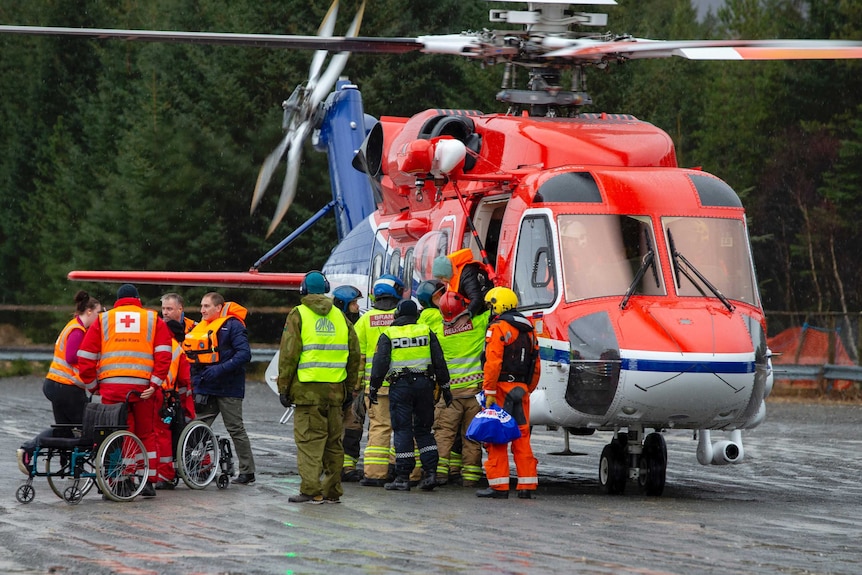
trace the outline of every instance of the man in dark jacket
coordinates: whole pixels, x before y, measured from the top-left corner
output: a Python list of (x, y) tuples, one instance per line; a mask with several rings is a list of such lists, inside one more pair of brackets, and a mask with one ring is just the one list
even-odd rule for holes
[(411, 300), (403, 300), (397, 304), (394, 320), (379, 338), (372, 364), (369, 392), (369, 402), (377, 404), (377, 395), (385, 378), (389, 383), (390, 415), (394, 437), (396, 478), (384, 486), (387, 490), (410, 491), (409, 477), (415, 468), (414, 439), (425, 475), (418, 485), (423, 490), (430, 491), (436, 487), (436, 472), (439, 456), (432, 430), (434, 419), (435, 385), (439, 385), (447, 405), (451, 404), (452, 396), (449, 390), (449, 373), (445, 358), (436, 336), (426, 324), (417, 324), (419, 312), (416, 304)]
[[(245, 390), (245, 366), (250, 362), (251, 354), (245, 322), (247, 310), (233, 302), (226, 302), (221, 294), (211, 291), (202, 297), (201, 304), (201, 322), (186, 336), (183, 346), (190, 363), (197, 418), (210, 425), (220, 413), (226, 428), (233, 442), (239, 463), (239, 474), (231, 483), (249, 485), (255, 483), (255, 465), (249, 439), (244, 426), (242, 409)], [(208, 348), (195, 346), (200, 342), (211, 342)]]
[(294, 436), (297, 452), (297, 463), (301, 477), (300, 494), (289, 497), (291, 503), (338, 503), (343, 492), (341, 474), (344, 457), (342, 442), (343, 403), (357, 383), (360, 360), (359, 342), (352, 324), (325, 294), (329, 289), (328, 283), (322, 273), (314, 271), (306, 275), (300, 287), (303, 302), (288, 314), (284, 328), (279, 356), (278, 389), (282, 405), (287, 407), (295, 403)]

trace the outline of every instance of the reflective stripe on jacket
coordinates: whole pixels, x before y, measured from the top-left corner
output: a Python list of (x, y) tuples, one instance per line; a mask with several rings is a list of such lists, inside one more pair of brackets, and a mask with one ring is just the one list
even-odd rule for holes
[(484, 376), (481, 357), (485, 344), (485, 337), (491, 312), (486, 312), (469, 319), (466, 314), (456, 321), (454, 325), (448, 325), (443, 327), (443, 336), (438, 338), (448, 365), (450, 377), (450, 386), (453, 391), (461, 389), (474, 388), (478, 391), (481, 386)]
[(319, 315), (307, 306), (302, 304), (296, 307), (301, 317), (301, 331), (302, 349), (297, 367), (297, 379), (301, 382), (320, 382), (335, 383), (343, 381), (347, 378), (346, 366), (349, 354), (348, 343), (348, 328), (346, 319), (339, 309), (332, 307), (325, 316)]
[(391, 351), (389, 371), (387, 372), (386, 379), (391, 380), (404, 372), (429, 374), (431, 365), (430, 336), (431, 331), (429, 326), (422, 324), (407, 324), (409, 325), (393, 326), (387, 328), (384, 332), (391, 342)]
[[(360, 352), (365, 358), (362, 386), (366, 388), (369, 384), (372, 367), (373, 358), (379, 336), (391, 325), (394, 320), (394, 310), (387, 310), (371, 309), (360, 317), (355, 326), (355, 330), (359, 340)], [(385, 381), (384, 386), (389, 385)]]
[[(156, 322), (160, 321), (155, 311), (127, 305), (115, 308), (100, 315), (102, 338), (97, 374), (100, 383), (147, 385), (151, 383), (154, 365), (154, 352), (159, 351), (170, 351), (157, 349), (154, 345)], [(152, 382), (160, 385), (162, 380)]]
[(69, 335), (76, 329), (86, 332), (86, 328), (81, 324), (76, 317), (69, 321), (59, 335), (55, 343), (52, 362), (46, 375), (46, 378), (65, 385), (74, 385), (89, 390), (95, 388), (95, 382), (89, 385), (85, 385), (78, 376), (78, 372), (77, 368), (66, 361), (66, 348)]

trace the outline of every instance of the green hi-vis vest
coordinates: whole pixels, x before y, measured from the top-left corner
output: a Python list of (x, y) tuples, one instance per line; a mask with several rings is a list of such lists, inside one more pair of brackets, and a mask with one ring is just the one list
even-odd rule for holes
[(445, 325), (443, 329), (443, 337), (438, 336), (450, 373), (450, 387), (454, 390), (475, 387), (481, 387), (484, 377), (481, 358), (485, 343), (485, 337), (490, 315), (489, 311), (470, 318), (463, 316), (453, 325)]
[[(365, 361), (362, 386), (366, 388), (370, 385), (370, 376), (372, 368), (372, 362), (379, 336), (391, 325), (394, 320), (394, 310), (386, 310), (372, 309), (362, 315), (356, 323), (355, 328), (360, 347), (360, 353), (365, 356)], [(388, 382), (384, 382), (383, 386), (388, 386)]]
[(297, 369), (297, 377), (300, 382), (316, 382), (337, 383), (347, 379), (346, 365), (348, 360), (348, 329), (346, 319), (339, 309), (332, 307), (327, 315), (323, 316), (317, 314), (305, 305), (297, 306), (302, 321), (301, 330), (302, 348)]
[(431, 330), (427, 325), (421, 324), (388, 327), (384, 332), (391, 341), (391, 350), (390, 367), (386, 377), (387, 380), (402, 373), (420, 373), (427, 374), (431, 365), (430, 338)]

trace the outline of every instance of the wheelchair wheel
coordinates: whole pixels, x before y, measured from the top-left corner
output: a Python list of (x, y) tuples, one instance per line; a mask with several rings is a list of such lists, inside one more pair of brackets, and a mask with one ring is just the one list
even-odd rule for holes
[(143, 490), (146, 484), (149, 472), (149, 463), (146, 450), (140, 439), (131, 432), (124, 430), (114, 432), (104, 440), (98, 450), (96, 458), (96, 480), (103, 494), (114, 501), (131, 501)]
[[(45, 468), (47, 483), (54, 494), (70, 503), (77, 503), (90, 491), (95, 482), (96, 470), (92, 460), (81, 453), (75, 453), (74, 458), (76, 463), (79, 467), (79, 478), (76, 482), (71, 465), (72, 454), (62, 454), (68, 460), (63, 464), (59, 454), (54, 453), (45, 459)], [(67, 498), (75, 493), (69, 489), (73, 488), (79, 492), (79, 498), (76, 494), (77, 501)]]
[(217, 437), (210, 427), (202, 421), (193, 421), (185, 428), (178, 441), (177, 456), (177, 470), (180, 476), (190, 489), (202, 489), (211, 483), (219, 470), (219, 451)]
[(29, 481), (19, 486), (19, 487), (16, 491), (16, 499), (21, 503), (25, 504), (29, 503), (34, 499), (35, 495), (35, 490)]

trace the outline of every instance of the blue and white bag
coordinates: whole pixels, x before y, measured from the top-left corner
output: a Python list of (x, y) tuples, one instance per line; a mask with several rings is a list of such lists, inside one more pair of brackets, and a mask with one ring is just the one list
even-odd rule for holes
[(477, 414), (471, 422), (466, 432), (466, 437), (471, 440), (485, 443), (500, 444), (505, 444), (521, 437), (521, 432), (514, 418), (499, 406), (495, 404), (488, 408), (484, 409)]

